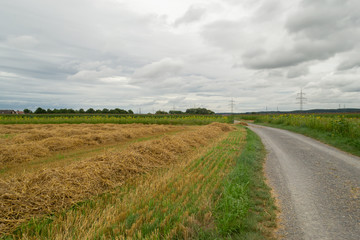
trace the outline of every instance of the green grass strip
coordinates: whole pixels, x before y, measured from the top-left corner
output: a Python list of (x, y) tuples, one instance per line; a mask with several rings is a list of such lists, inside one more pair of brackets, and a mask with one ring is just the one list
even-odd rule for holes
[(275, 212), (276, 208), (270, 192), (270, 188), (266, 185), (263, 173), (263, 166), (265, 155), (265, 150), (259, 137), (247, 128), (247, 142), (244, 150), (240, 156), (236, 159), (236, 166), (224, 182), (223, 189), (219, 196), (214, 212), (218, 231), (218, 235), (217, 239), (273, 239), (273, 230), (276, 226), (276, 216)]
[(205, 125), (214, 122), (233, 123), (233, 118), (225, 116), (217, 115), (147, 115), (118, 115), (114, 114), (106, 115), (102, 114), (98, 115), (66, 114), (34, 114), (28, 115), (0, 115), (0, 124), (80, 124), (84, 123), (91, 124), (102, 124), (106, 123), (119, 124), (130, 124), (134, 123), (145, 124), (160, 124), (183, 125)]

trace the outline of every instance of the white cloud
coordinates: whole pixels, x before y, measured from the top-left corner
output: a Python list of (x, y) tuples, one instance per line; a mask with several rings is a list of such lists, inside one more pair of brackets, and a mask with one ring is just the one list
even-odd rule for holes
[(120, 76), (111, 76), (113, 77), (108, 77), (100, 78), (100, 81), (106, 83), (125, 83), (125, 84), (129, 83), (130, 79), (126, 77)]
[(0, 77), (7, 78), (14, 78), (18, 77), (18, 75), (13, 73), (5, 72), (1, 72), (0, 70)]
[(118, 72), (117, 70), (110, 68), (106, 66), (102, 66), (98, 68), (100, 69), (94, 70), (81, 70), (76, 73), (76, 74), (68, 76), (67, 79), (71, 81), (79, 81), (85, 83), (95, 83), (102, 79), (116, 75)]
[(160, 80), (168, 77), (175, 76), (181, 71), (183, 64), (181, 61), (172, 59), (170, 58), (164, 58), (162, 60), (148, 64), (138, 69), (134, 72), (134, 76), (135, 82), (158, 80)]

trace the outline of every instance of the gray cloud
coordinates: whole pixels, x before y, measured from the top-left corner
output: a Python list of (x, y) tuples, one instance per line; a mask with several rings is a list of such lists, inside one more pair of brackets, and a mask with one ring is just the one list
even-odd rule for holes
[(296, 65), (298, 66), (290, 67), (288, 70), (287, 74), (287, 78), (295, 78), (307, 75), (309, 72), (308, 66), (304, 65)]
[(251, 49), (256, 49), (261, 48), (265, 40), (264, 36), (256, 32), (255, 30), (249, 29), (246, 21), (224, 20), (218, 20), (204, 26), (201, 34), (207, 42), (214, 46), (218, 47), (226, 51), (236, 53), (241, 52), (248, 47), (253, 45), (258, 46)]
[(325, 60), (330, 58), (339, 53), (348, 51), (354, 48), (358, 43), (360, 39), (360, 27), (359, 20), (360, 14), (358, 10), (360, 7), (359, 2), (354, 0), (342, 1), (322, 1), (303, 1), (299, 10), (293, 15), (289, 17), (285, 26), (287, 30), (292, 36), (292, 42), (284, 42), (283, 46), (273, 50), (253, 56), (243, 55), (244, 66), (255, 69), (272, 68), (278, 68), (292, 66), (305, 62), (316, 60)]
[(271, 20), (281, 15), (281, 11), (283, 11), (283, 5), (281, 1), (275, 0), (267, 0), (260, 4), (259, 6), (256, 10), (253, 17), (256, 21), (258, 21), (262, 22)]
[(199, 21), (205, 15), (206, 11), (206, 9), (205, 8), (200, 6), (192, 5), (185, 13), (182, 17), (178, 18), (174, 23), (174, 26), (177, 27), (183, 24), (187, 24)]
[(295, 42), (293, 47), (287, 48), (282, 47), (274, 50), (270, 52), (255, 54), (250, 57), (247, 55), (243, 55), (244, 65), (249, 68), (256, 69), (266, 69), (287, 67), (314, 60), (325, 60), (330, 58), (334, 56), (335, 54), (350, 50), (354, 47), (355, 42), (354, 38), (349, 38), (351, 32), (347, 32), (343, 34), (340, 33), (332, 38), (315, 40), (304, 38), (300, 39)]
[(344, 71), (335, 73), (331, 73), (324, 76), (319, 80), (317, 81), (313, 81), (307, 84), (306, 88), (311, 89), (321, 89), (325, 91), (334, 91), (340, 93), (356, 93), (360, 92), (360, 85), (359, 76), (358, 78), (360, 71), (357, 69), (350, 71)]
[(339, 71), (345, 70), (352, 69), (350, 68), (360, 67), (360, 58), (355, 58), (357, 59), (352, 59), (346, 60), (342, 62), (338, 65), (337, 70), (341, 70)]
[(354, 51), (349, 54), (347, 54), (343, 56), (343, 60), (338, 64), (337, 69), (339, 71), (349, 70), (355, 68), (359, 68), (360, 66), (360, 61), (359, 48), (355, 49), (354, 50)]

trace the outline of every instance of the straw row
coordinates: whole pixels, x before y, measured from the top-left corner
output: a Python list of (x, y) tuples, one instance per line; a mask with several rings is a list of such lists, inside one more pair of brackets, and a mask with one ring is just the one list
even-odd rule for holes
[(50, 169), (45, 169), (39, 172), (26, 173), (0, 182), (0, 234), (8, 233), (14, 230), (19, 224), (27, 221), (32, 217), (50, 213), (71, 205), (76, 202), (83, 200), (112, 188), (122, 185), (129, 179), (140, 174), (143, 174), (158, 168), (166, 167), (173, 163), (177, 162), (179, 158), (187, 155), (196, 150), (196, 148), (208, 144), (214, 139), (220, 136), (225, 132), (232, 130), (232, 127), (226, 124), (215, 123), (205, 126), (196, 128), (196, 130), (191, 132), (183, 132), (170, 136), (165, 136), (159, 139), (151, 140), (132, 144), (126, 149), (121, 152), (110, 152), (84, 160), (73, 163), (67, 166)]
[(0, 165), (11, 164), (17, 164), (52, 155), (56, 152), (71, 150), (88, 146), (94, 146), (138, 138), (150, 134), (167, 132), (172, 130), (181, 129), (181, 127), (177, 126), (131, 124), (127, 125), (107, 124), (98, 124), (94, 125), (88, 124), (73, 125), (69, 124), (54, 125), (0, 125)]

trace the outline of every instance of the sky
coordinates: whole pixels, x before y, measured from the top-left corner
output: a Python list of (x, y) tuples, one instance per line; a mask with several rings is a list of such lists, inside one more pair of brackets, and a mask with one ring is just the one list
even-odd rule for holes
[(327, 108), (360, 108), (360, 0), (151, 0), (61, 0), (0, 0), (0, 109), (51, 108), (95, 109), (110, 108), (132, 109), (136, 113), (152, 113), (158, 110), (184, 110), (195, 107), (207, 108), (217, 112), (231, 112), (231, 99), (234, 99), (233, 112), (275, 110), (290, 111), (300, 108), (297, 94), (302, 90), (306, 98), (304, 109)]

